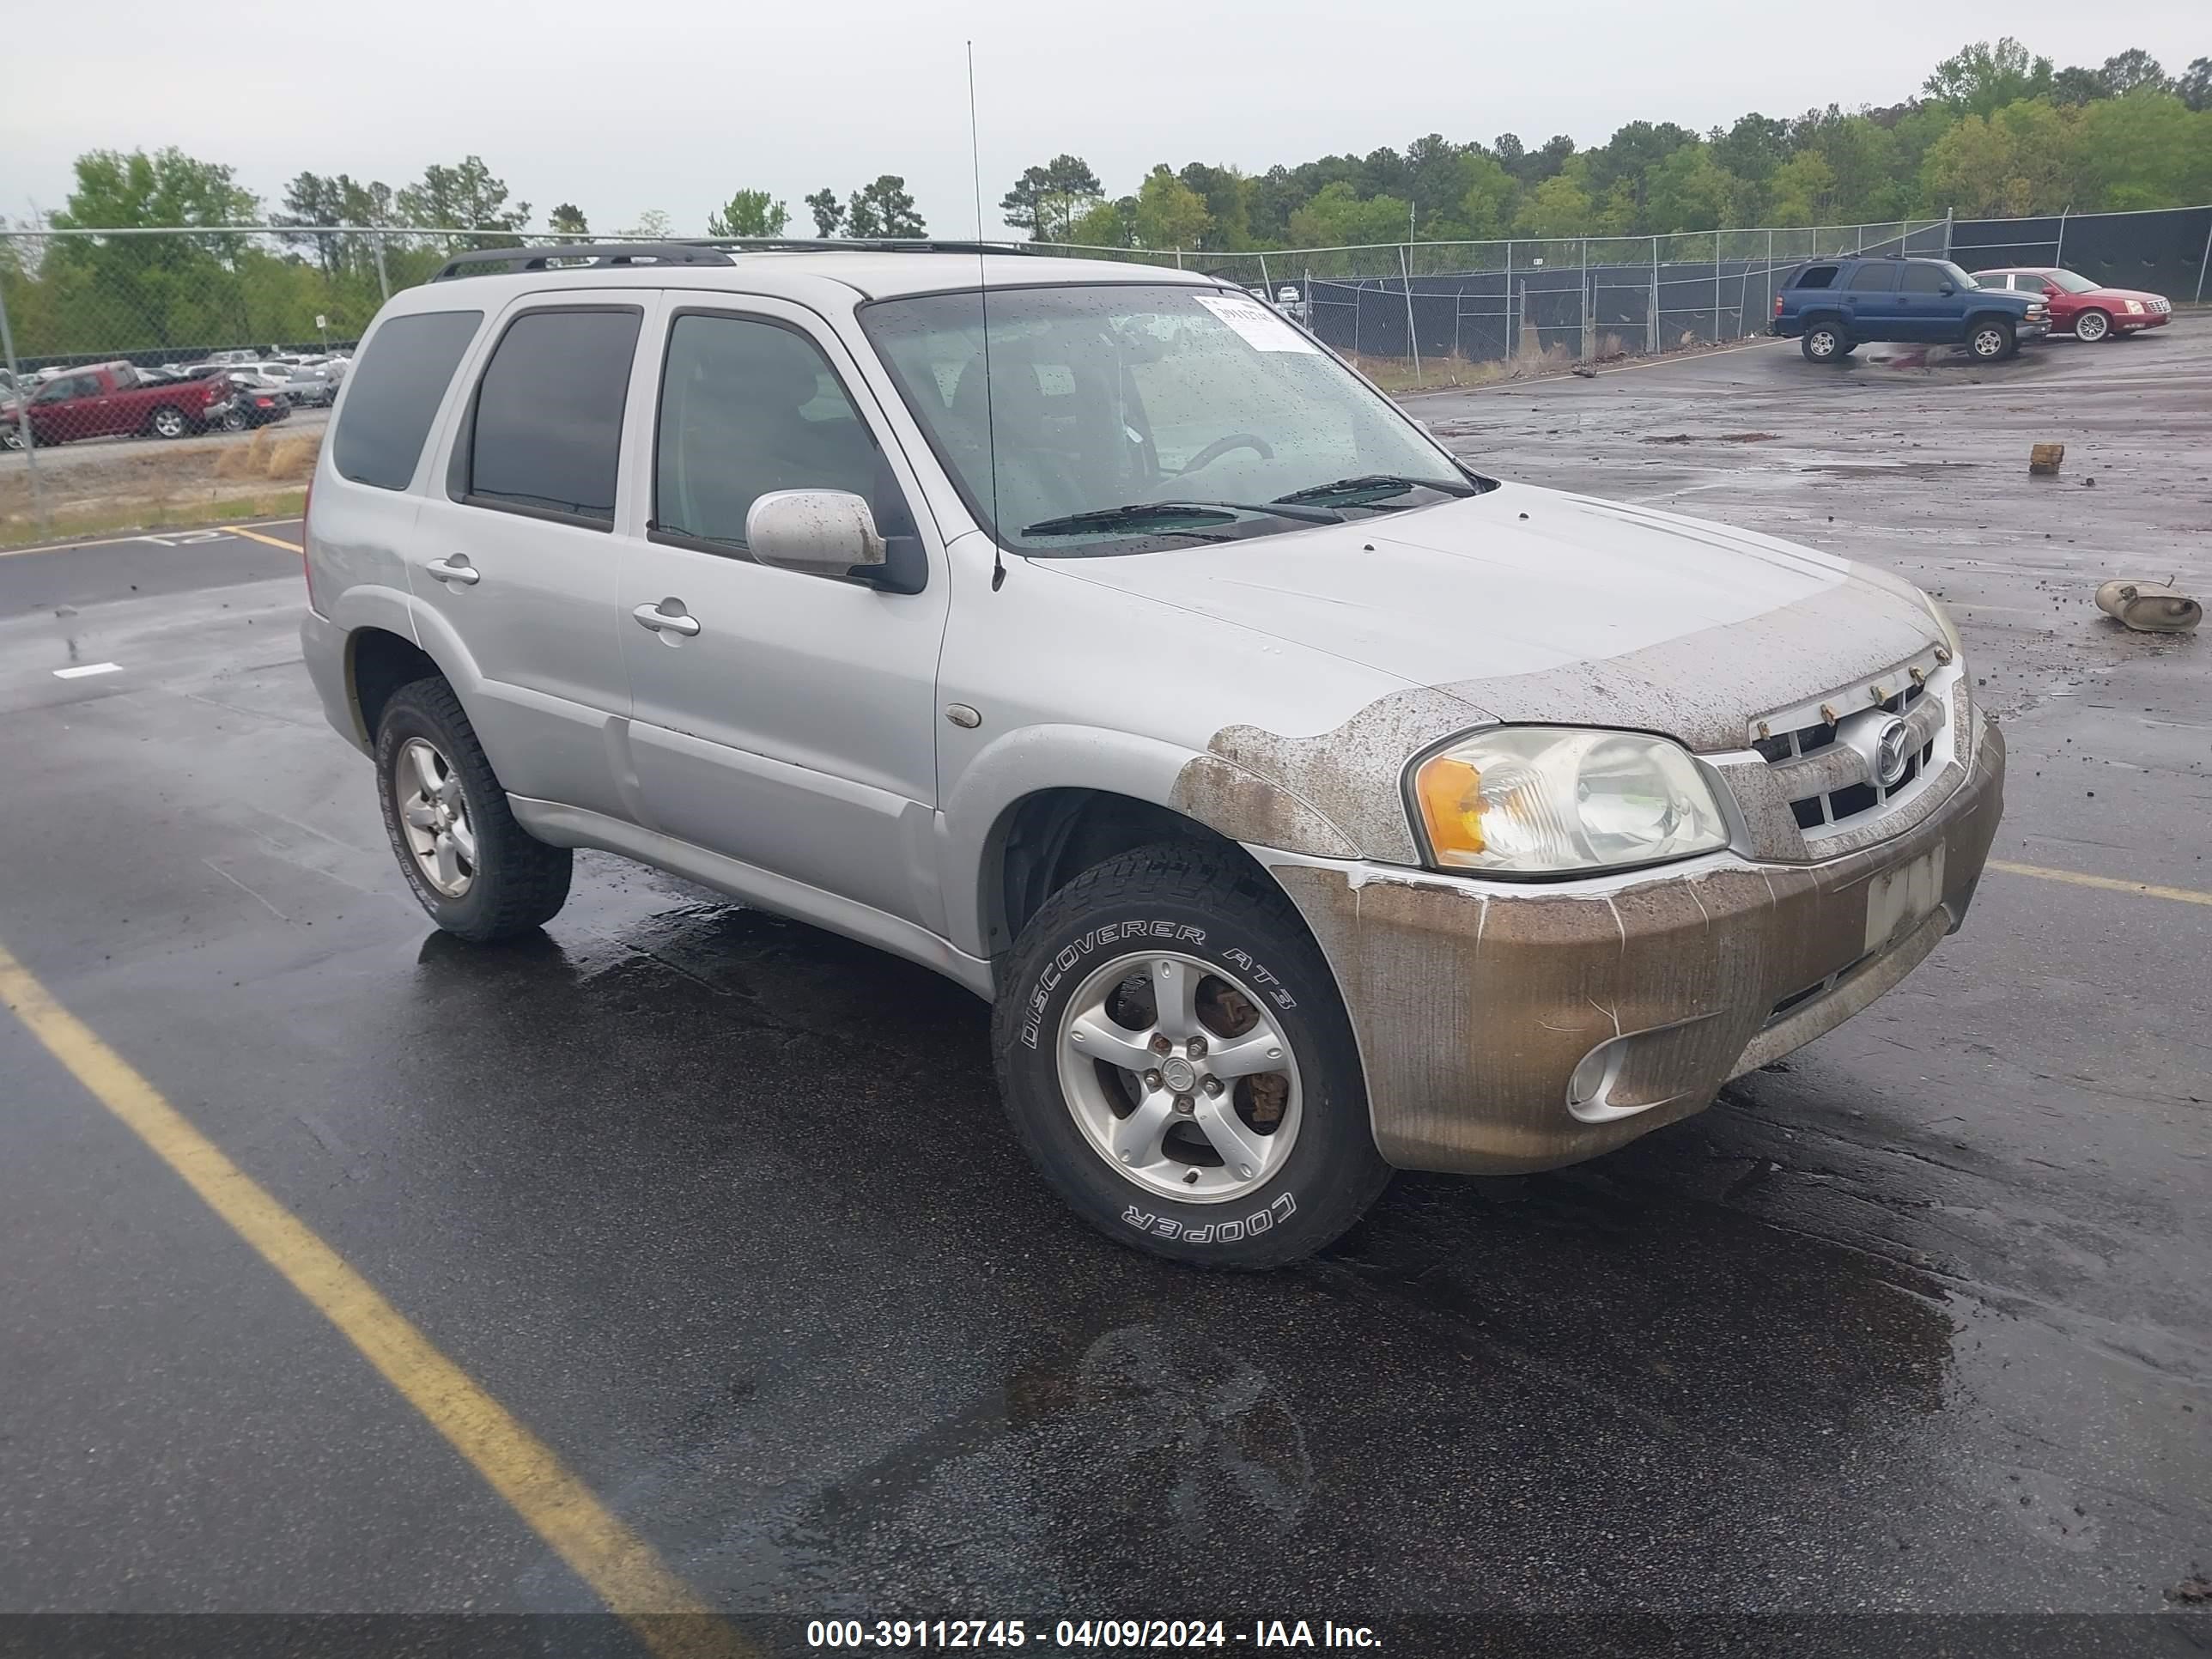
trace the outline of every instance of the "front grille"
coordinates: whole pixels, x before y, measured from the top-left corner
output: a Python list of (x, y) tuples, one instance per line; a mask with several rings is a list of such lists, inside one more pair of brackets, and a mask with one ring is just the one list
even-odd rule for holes
[[(1839, 743), (1837, 723), (1828, 720), (1759, 738), (1752, 746), (1794, 784), (1801, 781), (1810, 787), (1784, 791), (1799, 830), (1808, 834), (1849, 827), (1880, 811), (1893, 799), (1912, 787), (1932, 762), (1942, 723), (1940, 703), (1931, 704), (1913, 724), (1924, 740), (1908, 757), (1902, 777), (1886, 790), (1866, 777), (1857, 754)], [(1928, 694), (1926, 685), (1916, 681), (1873, 707), (1901, 717), (1915, 708)], [(1923, 717), (1931, 712), (1939, 717), (1931, 722)]]

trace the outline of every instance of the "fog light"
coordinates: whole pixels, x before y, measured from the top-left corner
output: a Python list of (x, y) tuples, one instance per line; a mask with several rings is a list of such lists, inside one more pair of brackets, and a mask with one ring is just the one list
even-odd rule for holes
[(1594, 1048), (1578, 1062), (1568, 1083), (1569, 1108), (1578, 1115), (1599, 1101), (1616, 1074), (1625, 1044), (1616, 1037)]

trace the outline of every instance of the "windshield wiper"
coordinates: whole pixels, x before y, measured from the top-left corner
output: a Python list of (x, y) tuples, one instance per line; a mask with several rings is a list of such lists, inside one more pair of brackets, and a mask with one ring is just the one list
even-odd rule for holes
[(1126, 529), (1156, 534), (1177, 534), (1218, 541), (1231, 538), (1200, 529), (1184, 527), (1190, 524), (1227, 524), (1234, 522), (1232, 514), (1241, 512), (1316, 523), (1341, 523), (1340, 515), (1325, 509), (1286, 509), (1283, 504), (1168, 501), (1137, 502), (1066, 515), (1023, 526), (1020, 534), (1046, 536)]
[(1327, 501), (1337, 496), (1372, 495), (1381, 496), (1400, 495), (1415, 488), (1425, 488), (1449, 495), (1466, 497), (1477, 492), (1472, 484), (1401, 475), (1372, 474), (1357, 476), (1294, 491), (1275, 500), (1277, 505)]

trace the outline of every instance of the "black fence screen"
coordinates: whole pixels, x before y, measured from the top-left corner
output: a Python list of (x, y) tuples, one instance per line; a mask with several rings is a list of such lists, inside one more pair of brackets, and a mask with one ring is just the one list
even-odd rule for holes
[(2107, 285), (2158, 292), (2179, 303), (2201, 303), (2207, 295), (2205, 264), (2208, 241), (2212, 241), (2212, 205), (2193, 209), (1991, 220), (1960, 220), (1953, 227), (1952, 257), (1969, 271), (2005, 266), (2063, 266)]

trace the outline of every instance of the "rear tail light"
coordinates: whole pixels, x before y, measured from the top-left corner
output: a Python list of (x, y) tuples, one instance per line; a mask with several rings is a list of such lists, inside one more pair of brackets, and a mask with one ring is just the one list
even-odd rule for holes
[(312, 529), (312, 507), (314, 480), (311, 474), (303, 499), (301, 529), (301, 538), (303, 568), (310, 610), (321, 615), (313, 588), (313, 568)]
[(1783, 315), (1784, 307), (1784, 296), (1778, 292), (1774, 295), (1773, 308), (1773, 314), (1778, 319)]

